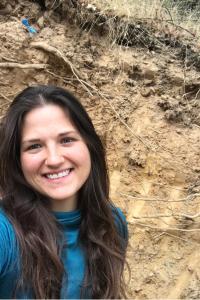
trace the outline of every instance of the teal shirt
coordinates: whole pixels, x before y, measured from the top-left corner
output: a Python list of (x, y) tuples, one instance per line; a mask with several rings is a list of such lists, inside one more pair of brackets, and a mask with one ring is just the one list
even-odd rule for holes
[[(80, 293), (85, 271), (86, 263), (85, 255), (78, 239), (80, 223), (81, 223), (81, 212), (77, 210), (70, 212), (55, 212), (54, 214), (59, 223), (62, 225), (64, 236), (67, 246), (63, 250), (61, 259), (62, 259), (68, 278), (63, 278), (61, 293), (61, 299), (80, 299)], [(20, 264), (19, 259), (19, 250), (15, 232), (13, 227), (6, 215), (1, 209), (0, 211), (0, 299), (11, 299), (17, 281), (19, 277)], [(125, 217), (118, 207), (115, 212), (113, 208), (113, 212), (118, 230), (121, 236), (127, 241), (128, 237), (127, 225)], [(25, 294), (19, 291), (16, 298), (19, 299), (31, 299), (31, 292)]]

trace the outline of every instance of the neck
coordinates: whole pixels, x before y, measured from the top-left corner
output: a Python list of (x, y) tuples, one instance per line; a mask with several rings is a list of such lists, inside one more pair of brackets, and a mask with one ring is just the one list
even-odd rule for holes
[(76, 210), (78, 205), (77, 204), (78, 200), (77, 202), (77, 197), (72, 197), (72, 198), (64, 200), (53, 200), (51, 201), (52, 205), (52, 210), (56, 212), (56, 211), (65, 212), (70, 211), (68, 212)]

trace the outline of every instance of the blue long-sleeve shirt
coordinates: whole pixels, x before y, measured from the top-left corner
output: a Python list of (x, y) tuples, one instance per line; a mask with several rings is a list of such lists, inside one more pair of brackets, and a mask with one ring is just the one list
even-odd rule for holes
[[(80, 244), (78, 239), (80, 223), (81, 223), (81, 212), (77, 210), (70, 212), (53, 212), (58, 222), (62, 225), (64, 236), (67, 246), (64, 250), (61, 258), (68, 277), (67, 282), (64, 276), (61, 292), (61, 299), (80, 299), (80, 293), (85, 271), (86, 263), (84, 252)], [(4, 212), (0, 209), (0, 299), (11, 299), (13, 296), (13, 292), (15, 288), (17, 280), (19, 279), (20, 261), (18, 242), (16, 236), (13, 226)], [(119, 208), (117, 208), (117, 213), (113, 210), (115, 220), (119, 233), (126, 242), (128, 238), (127, 224), (125, 217)], [(32, 298), (31, 293), (26, 292), (25, 294), (19, 291), (16, 296), (17, 299), (28, 299)], [(122, 219), (122, 222), (119, 220)]]

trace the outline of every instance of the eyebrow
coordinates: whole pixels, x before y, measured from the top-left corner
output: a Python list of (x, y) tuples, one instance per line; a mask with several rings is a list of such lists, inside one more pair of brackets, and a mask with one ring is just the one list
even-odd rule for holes
[[(67, 132), (63, 132), (59, 134), (58, 133), (58, 137), (67, 136), (71, 134), (76, 134), (79, 132), (77, 131), (65, 131)], [(37, 138), (35, 139), (26, 140), (22, 141), (22, 144), (30, 143), (34, 143), (39, 142), (42, 140)]]

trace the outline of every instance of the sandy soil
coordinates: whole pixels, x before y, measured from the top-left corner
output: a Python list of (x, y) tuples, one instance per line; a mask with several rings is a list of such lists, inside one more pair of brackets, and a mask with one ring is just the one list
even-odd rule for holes
[[(200, 133), (200, 79), (199, 72), (192, 68), (186, 68), (184, 64), (175, 57), (173, 51), (156, 52), (141, 48), (125, 47), (110, 43), (103, 35), (87, 30), (62, 16), (62, 23), (60, 16), (54, 11), (44, 12), (37, 3), (26, 1), (24, 5), (17, 4), (17, 1), (7, 1), (10, 5), (5, 13), (5, 5), (0, 8), (0, 114), (4, 113), (13, 97), (26, 86), (39, 83), (60, 85), (68, 89), (79, 97), (92, 118), (96, 128), (106, 146), (111, 183), (111, 198), (126, 214), (129, 225), (130, 241), (128, 251), (128, 260), (131, 270), (131, 278), (128, 286), (130, 298), (141, 299), (161, 298), (172, 299), (200, 299), (200, 254), (199, 250), (200, 238)], [(20, 22), (23, 16), (29, 17), (30, 21), (37, 26), (38, 34), (31, 38)]]

